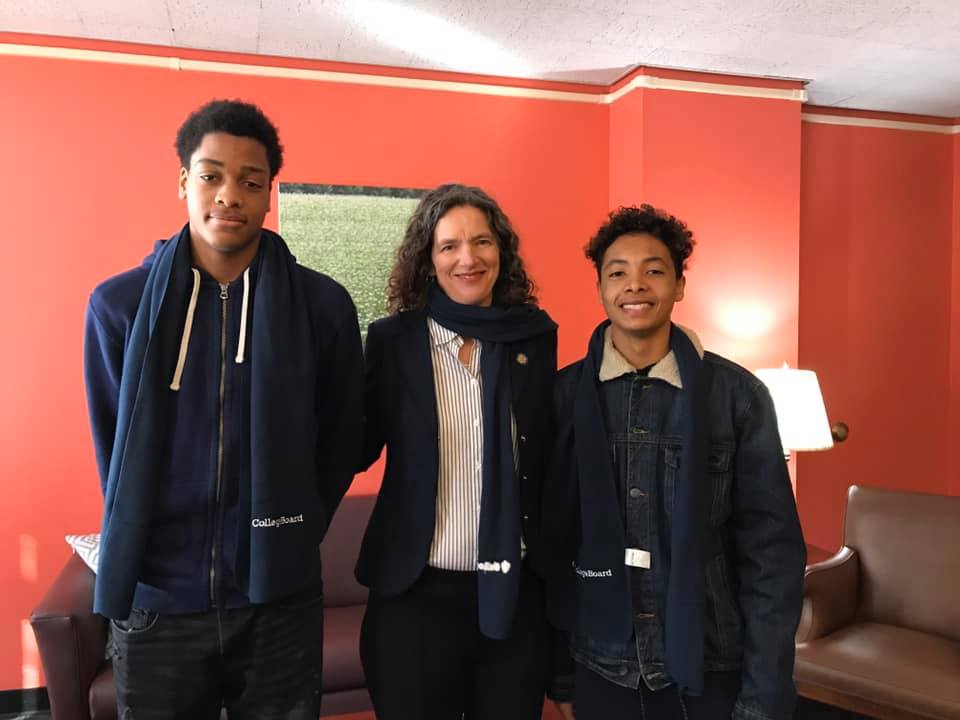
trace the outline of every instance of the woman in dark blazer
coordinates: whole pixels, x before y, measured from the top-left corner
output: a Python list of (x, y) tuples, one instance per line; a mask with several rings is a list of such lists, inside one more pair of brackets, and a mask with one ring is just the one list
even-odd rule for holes
[(368, 467), (387, 449), (386, 468), (381, 488), (360, 552), (356, 577), (371, 590), (361, 636), (361, 657), (377, 716), (382, 720), (533, 720), (540, 717), (544, 693), (554, 673), (554, 637), (545, 620), (539, 543), (540, 500), (552, 435), (551, 396), (556, 367), (556, 324), (537, 307), (510, 222), (494, 200), (478, 188), (444, 184), (424, 196), (410, 220), (389, 281), (389, 316), (369, 325), (366, 346), (366, 430), (362, 468)]

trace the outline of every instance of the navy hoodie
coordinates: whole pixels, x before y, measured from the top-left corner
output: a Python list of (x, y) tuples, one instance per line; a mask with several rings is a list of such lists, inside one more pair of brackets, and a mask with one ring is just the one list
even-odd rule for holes
[[(251, 422), (270, 423), (270, 418), (251, 418), (249, 352), (253, 339), (250, 326), (261, 254), (250, 264), (245, 305), (243, 276), (225, 286), (201, 270), (198, 296), (186, 344), (183, 337), (187, 322), (179, 319), (177, 340), (186, 352), (179, 364), (179, 390), (173, 394), (167, 418), (157, 418), (155, 442), (162, 444), (163, 467), (158, 468), (156, 486), (144, 491), (153, 492), (147, 535), (136, 578), (98, 578), (98, 582), (134, 585), (132, 607), (171, 613), (203, 612), (213, 607), (239, 607), (249, 604), (242, 580), (249, 572), (238, 557), (236, 538), (247, 530), (250, 519), (237, 510), (240, 489), (250, 482)], [(329, 520), (350, 483), (362, 424), (362, 355), (356, 311), (347, 291), (328, 277), (298, 265), (318, 361), (315, 403), (319, 428), (317, 468), (307, 474), (316, 477), (321, 506), (310, 535), (322, 538)], [(164, 242), (160, 240), (141, 266), (104, 281), (91, 295), (87, 312), (84, 356), (87, 395), (101, 488), (105, 495), (115, 433), (125, 349), (151, 265)], [(278, 583), (285, 589), (319, 587), (319, 555), (312, 574)], [(130, 608), (94, 608), (112, 617), (123, 619)]]

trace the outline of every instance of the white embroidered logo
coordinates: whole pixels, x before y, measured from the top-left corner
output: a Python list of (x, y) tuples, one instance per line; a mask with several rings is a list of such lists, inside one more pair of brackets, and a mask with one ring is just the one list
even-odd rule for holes
[(287, 516), (283, 515), (273, 518), (254, 518), (251, 524), (253, 528), (273, 528), (280, 527), (287, 524), (304, 523), (304, 517), (302, 513), (295, 516)]
[(511, 569), (511, 564), (508, 560), (504, 560), (500, 562), (492, 562), (484, 561), (478, 563), (478, 570), (485, 572), (501, 572), (506, 575)]
[(581, 579), (604, 578), (613, 577), (612, 569), (595, 570), (591, 569), (582, 569), (577, 566), (576, 562), (573, 562), (572, 565), (576, 573)]

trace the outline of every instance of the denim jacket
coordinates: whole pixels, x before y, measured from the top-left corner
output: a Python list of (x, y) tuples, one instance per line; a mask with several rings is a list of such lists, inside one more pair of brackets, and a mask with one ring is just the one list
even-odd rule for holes
[[(772, 401), (764, 385), (746, 369), (708, 351), (703, 358), (707, 381), (710, 441), (709, 468), (711, 499), (705, 558), (706, 602), (704, 671), (741, 671), (741, 687), (733, 717), (748, 720), (785, 720), (792, 716), (796, 696), (793, 682), (794, 636), (801, 610), (805, 548), (778, 432)], [(662, 616), (667, 583), (661, 559), (670, 535), (674, 485), (683, 441), (678, 432), (676, 405), (679, 377), (672, 372), (670, 355), (645, 373), (632, 371), (604, 380), (606, 353), (599, 387), (628, 547), (649, 551), (649, 568), (629, 568), (634, 634), (625, 646), (611, 647), (586, 636), (576, 628), (574, 609), (560, 625), (569, 628), (574, 659), (616, 684), (636, 688), (643, 682), (654, 691), (673, 683), (665, 671)], [(560, 418), (568, 417), (579, 374), (579, 362), (560, 372), (558, 395)], [(569, 571), (567, 580), (553, 587), (575, 596), (578, 583), (590, 582)], [(580, 527), (579, 509), (574, 502), (565, 526)], [(575, 608), (575, 602), (563, 601), (559, 604)], [(568, 553), (575, 558), (576, 550), (568, 544)]]

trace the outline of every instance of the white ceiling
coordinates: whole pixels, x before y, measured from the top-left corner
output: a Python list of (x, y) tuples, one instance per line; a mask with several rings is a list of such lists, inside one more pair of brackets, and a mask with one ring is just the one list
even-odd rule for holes
[(636, 0), (627, 3), (610, 0), (419, 0), (410, 3), (397, 0), (0, 0), (0, 30), (135, 42), (183, 48), (203, 49), (608, 84), (638, 64), (807, 80), (811, 104), (960, 117), (960, 0)]

